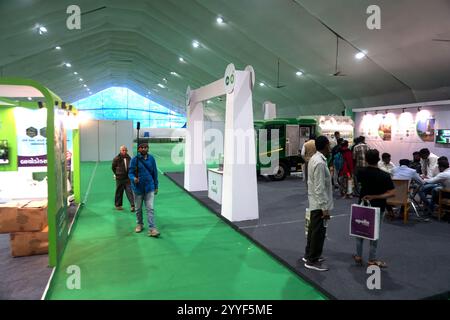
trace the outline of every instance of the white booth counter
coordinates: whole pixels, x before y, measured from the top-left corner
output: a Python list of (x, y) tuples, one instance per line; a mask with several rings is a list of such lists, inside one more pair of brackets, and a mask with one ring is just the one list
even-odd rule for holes
[(219, 204), (222, 204), (222, 193), (223, 175), (223, 171), (221, 171), (217, 168), (213, 169), (208, 169), (208, 197)]

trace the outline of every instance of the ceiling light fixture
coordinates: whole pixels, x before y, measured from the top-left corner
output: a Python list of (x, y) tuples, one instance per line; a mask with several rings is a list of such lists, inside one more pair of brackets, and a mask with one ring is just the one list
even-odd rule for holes
[(61, 50), (61, 47), (60, 46), (56, 46), (55, 49), (57, 50)]
[(42, 35), (48, 32), (47, 28), (44, 26), (40, 26), (38, 29), (39, 34)]
[(81, 78), (79, 78), (79, 81), (82, 82), (84, 80)]
[(72, 66), (70, 63), (64, 63), (65, 66), (69, 68)]
[(75, 72), (72, 74), (77, 75), (78, 75), (78, 72)]
[(166, 84), (168, 82), (166, 78), (163, 78), (163, 80)]
[(264, 87), (266, 85), (262, 82), (260, 82), (259, 85), (260, 87)]
[(183, 63), (184, 61), (185, 63), (185, 61), (183, 57), (179, 57), (179, 61)]
[(364, 51), (360, 51), (362, 52), (358, 52), (355, 56), (355, 58), (359, 60), (363, 59), (366, 55), (367, 53)]
[(216, 20), (219, 25), (225, 24), (224, 23), (224, 19), (223, 18), (219, 16)]
[(200, 45), (198, 41), (194, 40), (192, 43), (193, 47), (196, 48), (200, 47)]
[(167, 88), (162, 84), (158, 83), (157, 85), (161, 88)]
[(170, 72), (171, 75), (179, 77), (179, 74), (175, 72)]
[(86, 84), (82, 85), (86, 88), (88, 86)]
[(296, 75), (300, 77), (301, 76), (303, 75), (303, 72), (299, 71), (298, 72), (297, 70)]

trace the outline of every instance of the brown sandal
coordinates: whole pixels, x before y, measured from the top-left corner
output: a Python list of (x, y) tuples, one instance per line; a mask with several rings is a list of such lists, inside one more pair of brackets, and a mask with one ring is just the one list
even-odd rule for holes
[(384, 262), (379, 260), (371, 260), (373, 261), (368, 261), (368, 265), (371, 266), (373, 265), (377, 266), (381, 268), (386, 268), (387, 266), (388, 265)]
[(353, 258), (356, 264), (360, 266), (364, 265), (363, 264), (363, 262), (362, 257), (355, 255), (353, 255)]

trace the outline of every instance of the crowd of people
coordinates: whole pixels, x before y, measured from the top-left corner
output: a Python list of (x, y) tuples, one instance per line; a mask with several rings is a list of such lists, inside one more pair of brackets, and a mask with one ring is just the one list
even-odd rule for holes
[[(401, 159), (398, 166), (392, 163), (390, 153), (382, 153), (369, 147), (363, 136), (356, 138), (351, 149), (348, 141), (341, 138), (339, 132), (335, 132), (332, 139), (322, 136), (317, 137), (311, 136), (308, 147), (301, 151), (306, 163), (305, 179), (307, 184), (310, 218), (305, 254), (302, 259), (306, 268), (319, 271), (327, 271), (322, 254), (322, 250), (325, 238), (327, 221), (330, 217), (330, 211), (334, 208), (333, 187), (340, 190), (340, 195), (344, 198), (358, 197), (360, 202), (369, 201), (371, 206), (380, 208), (381, 216), (386, 212), (386, 216), (395, 219), (394, 211), (387, 203), (387, 199), (395, 197), (395, 186), (393, 180), (409, 180), (411, 188), (415, 188), (416, 192), (422, 203), (423, 215), (430, 216), (434, 214), (438, 203), (439, 191), (444, 188), (450, 190), (450, 171), (448, 158), (444, 156), (439, 157), (425, 148), (413, 153), (413, 160)], [(379, 267), (387, 267), (386, 263), (377, 258), (377, 240), (372, 240), (370, 245), (368, 265), (375, 265)], [(363, 238), (356, 238), (356, 249), (353, 259), (359, 265), (363, 265)]]

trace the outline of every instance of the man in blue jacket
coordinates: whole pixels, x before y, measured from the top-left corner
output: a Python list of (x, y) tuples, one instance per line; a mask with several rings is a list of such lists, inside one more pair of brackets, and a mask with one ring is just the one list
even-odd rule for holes
[(129, 176), (134, 194), (135, 198), (135, 204), (137, 220), (137, 225), (135, 230), (136, 234), (142, 232), (144, 223), (143, 222), (142, 203), (144, 200), (147, 213), (149, 229), (148, 235), (152, 237), (158, 237), (161, 233), (155, 228), (154, 217), (154, 197), (158, 192), (158, 187), (157, 166), (154, 157), (148, 153), (148, 143), (141, 143), (138, 147), (138, 155), (132, 159), (129, 170)]

